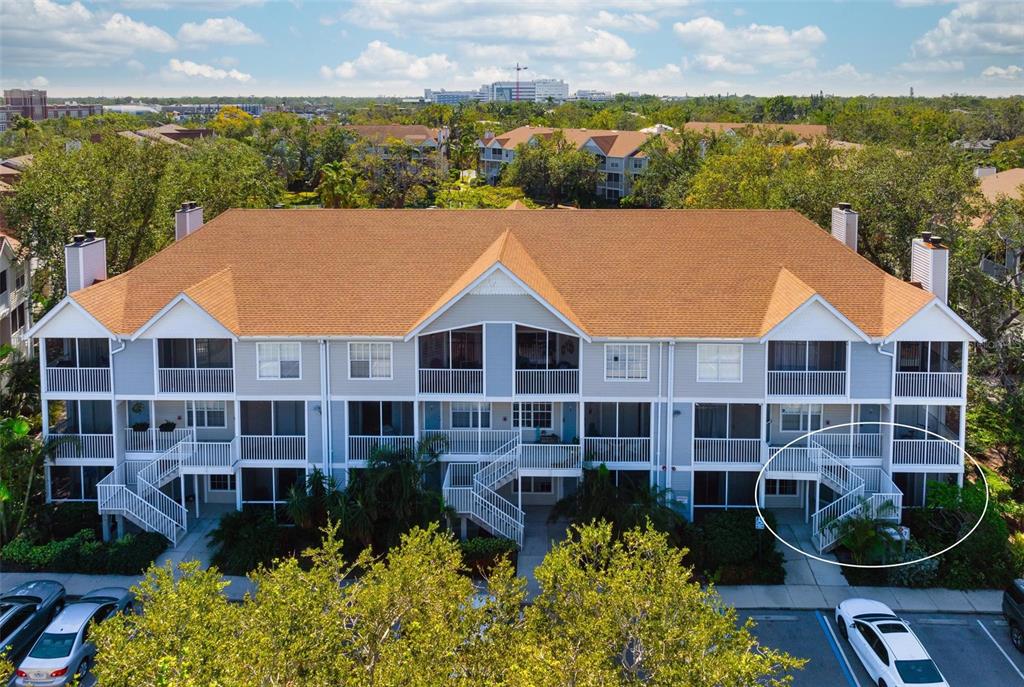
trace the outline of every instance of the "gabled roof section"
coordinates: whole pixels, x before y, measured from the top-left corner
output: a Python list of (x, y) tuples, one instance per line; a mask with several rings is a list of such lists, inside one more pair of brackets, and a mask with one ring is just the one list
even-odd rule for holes
[(103, 323), (99, 321), (85, 308), (71, 298), (65, 297), (42, 318), (32, 326), (28, 333), (28, 337), (77, 338), (110, 338), (113, 334)]
[(766, 334), (815, 295), (815, 291), (783, 266), (777, 274), (774, 286), (769, 296), (764, 312), (764, 318), (761, 325), (761, 335)]
[(183, 292), (170, 301), (132, 335), (130, 339), (135, 340), (148, 333), (154, 338), (166, 337), (168, 331), (188, 333), (193, 337), (199, 338), (227, 336), (237, 340), (236, 332), (228, 328), (224, 324)]
[(586, 336), (582, 326), (564, 297), (543, 273), (521, 243), (507, 228), (480, 255), (451, 285), (420, 318), (411, 329), (409, 335), (413, 335), (440, 315), (455, 302), (497, 269), (503, 268), (506, 274), (522, 285), (528, 292), (539, 300), (568, 325), (582, 335)]
[(239, 330), (239, 316), (236, 298), (234, 277), (232, 268), (228, 267), (201, 281), (183, 292), (191, 300), (231, 332), (237, 334)]

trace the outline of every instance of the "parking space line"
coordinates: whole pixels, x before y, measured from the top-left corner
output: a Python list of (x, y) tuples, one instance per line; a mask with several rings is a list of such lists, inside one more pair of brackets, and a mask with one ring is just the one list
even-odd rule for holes
[(862, 687), (853, 672), (850, 664), (829, 622), (819, 610), (815, 613), (828, 641), (832, 651), (835, 656), (850, 687)]
[(1024, 683), (1024, 674), (1016, 665), (985, 626), (979, 618), (977, 623), (1004, 657), (1013, 669), (1021, 678)]

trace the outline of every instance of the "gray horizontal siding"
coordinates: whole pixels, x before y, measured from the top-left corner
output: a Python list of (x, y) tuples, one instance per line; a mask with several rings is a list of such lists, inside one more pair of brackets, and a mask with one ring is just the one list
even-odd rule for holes
[(672, 466), (688, 466), (692, 464), (693, 403), (676, 403), (672, 418), (673, 437), (672, 442), (673, 446), (671, 462)]
[(122, 351), (113, 355), (115, 394), (127, 394), (150, 395), (154, 394), (154, 370), (153, 343), (152, 339), (141, 339), (134, 341), (128, 341)]
[(674, 396), (693, 398), (728, 398), (732, 399), (763, 398), (765, 390), (765, 347), (760, 344), (748, 343), (743, 345), (742, 382), (697, 382), (697, 351), (698, 343), (692, 342), (676, 344), (676, 351)]
[(386, 380), (349, 379), (348, 354), (348, 341), (332, 341), (329, 345), (329, 358), (331, 386), (331, 395), (374, 396), (414, 395), (416, 391), (416, 340), (406, 342), (398, 341), (392, 342), (392, 379)]
[(511, 396), (513, 392), (513, 373), (515, 328), (513, 324), (507, 323), (486, 324), (484, 341), (486, 394), (490, 396)]
[(892, 358), (879, 353), (875, 345), (861, 342), (852, 342), (850, 350), (850, 393), (852, 398), (889, 399), (891, 392)]
[(517, 322), (535, 327), (570, 333), (571, 329), (534, 298), (528, 295), (474, 295), (470, 294), (463, 297), (429, 325), (425, 331), (438, 331), (462, 327), (483, 322)]
[[(296, 395), (320, 395), (320, 380), (319, 343), (314, 340), (301, 341), (302, 353), (300, 379), (267, 380), (258, 378), (257, 341), (239, 341), (235, 348), (235, 368), (236, 392), (240, 395), (266, 397)], [(266, 342), (275, 342), (273, 339)]]
[(581, 374), (582, 391), (585, 397), (633, 398), (638, 397), (653, 398), (657, 396), (659, 367), (658, 363), (659, 343), (649, 343), (649, 379), (645, 381), (605, 381), (605, 343), (581, 342), (582, 367)]

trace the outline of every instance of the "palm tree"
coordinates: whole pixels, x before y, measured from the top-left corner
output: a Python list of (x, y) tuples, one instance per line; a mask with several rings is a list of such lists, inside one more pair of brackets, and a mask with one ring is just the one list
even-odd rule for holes
[(17, 115), (14, 119), (10, 129), (24, 133), (25, 141), (27, 142), (32, 132), (36, 131), (38, 127), (32, 119)]
[(365, 207), (367, 204), (365, 196), (360, 192), (358, 172), (345, 161), (337, 161), (324, 164), (320, 171), (321, 177), (317, 190), (323, 207), (328, 208), (350, 208)]
[(308, 474), (304, 484), (293, 484), (288, 493), (285, 510), (291, 519), (300, 527), (312, 530), (317, 530), (327, 525), (329, 520), (337, 520), (342, 510), (343, 498), (333, 477), (324, 474), (320, 469), (316, 468)]

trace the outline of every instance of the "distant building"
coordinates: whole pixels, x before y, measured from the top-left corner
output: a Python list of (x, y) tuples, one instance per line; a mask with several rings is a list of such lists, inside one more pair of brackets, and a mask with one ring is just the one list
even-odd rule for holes
[(537, 79), (528, 81), (498, 81), (481, 87), (481, 91), (485, 94), (484, 100), (492, 102), (512, 102), (516, 101), (545, 102), (549, 101), (560, 102), (567, 100), (569, 92), (568, 85), (564, 81), (556, 79)]
[(65, 117), (76, 119), (83, 119), (92, 116), (102, 115), (104, 111), (103, 105), (97, 104), (82, 104), (73, 102), (53, 105), (48, 105), (46, 119), (57, 119)]
[(16, 116), (38, 121), (68, 117), (79, 119), (103, 113), (103, 106), (96, 104), (65, 103), (55, 104), (48, 104), (46, 90), (30, 89), (4, 89), (4, 103), (0, 108), (0, 132), (6, 131), (12, 124)]
[(570, 100), (600, 102), (606, 102), (614, 100), (614, 94), (607, 91), (603, 91), (579, 89)]
[(465, 102), (475, 102), (484, 99), (484, 95), (482, 89), (478, 90), (462, 90), (450, 91), (443, 89), (437, 90), (425, 89), (424, 94), (424, 100), (428, 102), (439, 104), (457, 104)]
[(386, 125), (346, 125), (344, 128), (370, 143), (374, 151), (379, 154), (385, 152), (385, 144), (390, 140), (399, 140), (415, 148), (421, 153), (436, 151), (444, 152), (447, 144), (449, 132), (448, 127), (433, 128), (422, 125), (411, 125), (390, 124)]
[(143, 103), (128, 103), (102, 107), (105, 112), (122, 114), (141, 115), (159, 114), (161, 110), (159, 105), (150, 105)]
[[(117, 131), (118, 135), (128, 139), (141, 142), (148, 141), (180, 146), (186, 146), (188, 141), (209, 137), (213, 135), (213, 131), (205, 128), (188, 128), (175, 124), (166, 124), (160, 126), (137, 130), (127, 130)], [(91, 140), (96, 143), (103, 134), (95, 134)]]
[(176, 118), (181, 119), (196, 117), (201, 118), (214, 118), (224, 107), (236, 107), (240, 109), (254, 117), (260, 117), (263, 112), (263, 105), (259, 103), (232, 103), (228, 104), (214, 103), (202, 103), (196, 104), (191, 103), (187, 104), (175, 104), (162, 107), (162, 111), (172, 113)]
[(6, 106), (13, 109), (16, 113), (23, 117), (37, 121), (47, 119), (47, 91), (34, 89), (5, 89), (3, 93)]
[(487, 134), (478, 143), (480, 172), (490, 184), (496, 181), (503, 167), (514, 159), (517, 146), (529, 143), (538, 138), (548, 138), (557, 130), (579, 149), (592, 153), (599, 159), (602, 176), (596, 188), (597, 195), (608, 200), (616, 200), (631, 193), (633, 179), (644, 171), (647, 165), (647, 156), (640, 148), (652, 135), (638, 131), (599, 130), (595, 129), (556, 129), (545, 127), (524, 126), (499, 135)]
[(698, 133), (707, 132), (730, 135), (749, 132), (766, 131), (784, 131), (792, 134), (798, 139), (805, 141), (828, 136), (828, 129), (826, 125), (806, 124), (785, 124), (765, 122), (760, 123), (748, 122), (688, 122), (684, 124), (684, 130)]

